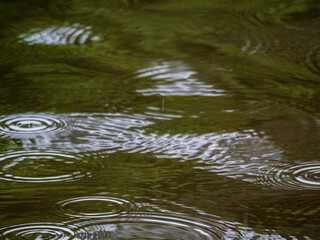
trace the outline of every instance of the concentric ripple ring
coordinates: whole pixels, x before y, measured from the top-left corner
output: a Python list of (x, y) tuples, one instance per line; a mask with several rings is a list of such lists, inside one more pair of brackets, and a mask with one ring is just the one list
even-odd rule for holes
[(75, 156), (58, 152), (50, 152), (28, 151), (21, 151), (19, 152), (14, 152), (2, 155), (0, 155), (0, 179), (3, 180), (13, 182), (26, 182), (37, 183), (50, 182), (73, 181), (90, 174), (81, 170), (84, 162), (79, 159)]
[(54, 116), (38, 114), (28, 114), (26, 115), (22, 114), (20, 115), (13, 115), (7, 116), (0, 118), (0, 135), (2, 131), (6, 134), (32, 134), (53, 133), (63, 131), (67, 124), (65, 120), (58, 118)]
[(301, 165), (291, 166), (287, 166), (283, 168), (278, 167), (274, 167), (268, 170), (261, 173), (259, 180), (257, 180), (258, 183), (270, 185), (277, 188), (292, 189), (301, 189), (320, 190), (320, 163), (306, 163)]
[(92, 239), (173, 239), (189, 239), (202, 240), (225, 239), (227, 232), (231, 230), (222, 223), (218, 221), (206, 221), (202, 219), (188, 217), (183, 214), (178, 214), (136, 212), (132, 214), (127, 214), (119, 218), (112, 218), (94, 219), (86, 221), (77, 221), (71, 225), (75, 232), (75, 236), (80, 239), (84, 239), (88, 240)]
[(309, 165), (303, 166), (303, 168), (300, 168), (299, 166), (291, 168), (292, 171), (293, 169), (293, 174), (297, 180), (298, 181), (302, 184), (303, 184), (307, 185), (311, 187), (315, 187), (320, 188), (320, 165), (318, 164), (311, 164)]
[(90, 196), (86, 197), (82, 197), (69, 199), (62, 201), (58, 202), (57, 205), (64, 215), (72, 217), (83, 218), (91, 218), (112, 217), (117, 216), (123, 213), (127, 213), (134, 210), (138, 209), (139, 205), (127, 200), (113, 197), (95, 196)]
[(73, 231), (65, 227), (61, 224), (53, 223), (35, 223), (31, 224), (26, 224), (16, 225), (8, 227), (2, 228), (0, 230), (0, 238), (6, 240), (17, 239), (15, 240), (24, 239), (43, 239), (60, 240), (64, 240), (73, 239), (74, 233)]

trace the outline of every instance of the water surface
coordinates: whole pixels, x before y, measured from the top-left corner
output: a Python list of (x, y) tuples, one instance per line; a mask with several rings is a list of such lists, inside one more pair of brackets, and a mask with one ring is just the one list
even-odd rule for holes
[(77, 240), (92, 239), (319, 239), (320, 233), (320, 147), (320, 4), (314, 0), (262, 1), (205, 0), (197, 1), (170, 0), (64, 1), (57, 0), (48, 2), (30, 1), (1, 1), (0, 64), (0, 239), (73, 239)]

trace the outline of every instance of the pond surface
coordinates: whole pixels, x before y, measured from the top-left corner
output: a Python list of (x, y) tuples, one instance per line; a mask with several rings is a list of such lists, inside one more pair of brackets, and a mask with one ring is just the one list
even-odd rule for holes
[(1, 12), (0, 55), (0, 239), (76, 239), (288, 239), (320, 239), (320, 3), (315, 0), (258, 1), (240, 0), (146, 0), (13, 1), (5, 0), (0, 3)]

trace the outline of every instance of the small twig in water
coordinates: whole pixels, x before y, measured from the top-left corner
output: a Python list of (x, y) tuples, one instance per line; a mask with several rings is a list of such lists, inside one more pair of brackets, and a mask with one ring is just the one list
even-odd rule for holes
[(162, 100), (162, 111), (164, 111), (165, 107), (164, 97)]

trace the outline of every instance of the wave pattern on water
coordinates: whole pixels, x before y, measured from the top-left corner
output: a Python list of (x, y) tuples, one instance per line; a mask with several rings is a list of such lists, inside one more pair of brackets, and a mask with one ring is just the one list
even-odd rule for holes
[[(49, 169), (54, 168), (52, 164), (62, 151), (84, 156), (89, 154), (91, 160), (95, 157), (99, 159), (102, 155), (118, 152), (150, 154), (159, 158), (168, 158), (184, 162), (190, 160), (195, 161), (194, 168), (208, 171), (228, 177), (269, 186), (271, 181), (276, 183), (283, 188), (288, 188), (288, 183), (293, 182), (297, 184), (291, 184), (293, 188), (300, 189), (304, 188), (319, 189), (318, 180), (319, 176), (315, 173), (319, 169), (312, 163), (307, 163), (307, 169), (303, 170), (299, 166), (286, 169), (287, 165), (279, 163), (283, 157), (282, 150), (278, 147), (265, 135), (250, 129), (245, 131), (220, 134), (216, 133), (209, 133), (200, 135), (194, 134), (168, 134), (146, 133), (145, 127), (154, 124), (154, 119), (152, 115), (115, 113), (111, 114), (98, 114), (76, 113), (68, 115), (68, 119), (72, 123), (68, 132), (62, 136), (43, 135), (35, 137), (32, 141), (21, 141), (25, 149), (38, 149), (49, 152), (47, 156), (43, 153), (24, 152), (3, 154), (1, 158), (2, 172), (1, 170), (2, 179), (10, 181), (68, 181), (90, 174), (76, 171), (73, 167), (67, 175), (54, 173), (52, 177), (41, 176), (37, 178), (36, 172), (31, 166), (31, 161), (38, 161)], [(16, 168), (21, 170), (26, 169), (32, 170), (25, 174), (35, 174), (36, 176), (24, 177), (16, 176), (9, 171), (15, 171)], [(75, 167), (79, 162), (75, 157), (67, 155), (61, 155), (62, 163), (72, 162)], [(167, 120), (177, 117), (168, 115)], [(58, 152), (50, 155), (51, 150)], [(94, 152), (100, 152), (96, 157)]]
[[(184, 112), (183, 111), (179, 111), (172, 113), (162, 112), (165, 110), (155, 107), (148, 107), (148, 110), (144, 112), (144, 115), (146, 115), (146, 118), (150, 119), (161, 120), (170, 120), (174, 119), (181, 118), (184, 116), (180, 114)], [(164, 106), (163, 107), (164, 109)]]
[(120, 218), (115, 218), (97, 219), (69, 222), (74, 230), (76, 238), (83, 239), (169, 239), (253, 239), (274, 239), (283, 240), (284, 238), (276, 234), (260, 234), (255, 232), (239, 223), (235, 222), (224, 221), (219, 217), (214, 215), (203, 213), (201, 215), (196, 214), (192, 217), (187, 214), (169, 211), (161, 208), (160, 212), (137, 212), (125, 215)]
[(0, 237), (5, 240), (18, 239), (30, 239), (77, 240), (122, 239), (211, 239), (268, 239), (285, 239), (278, 235), (267, 235), (256, 233), (238, 223), (234, 223), (221, 220), (216, 216), (211, 216), (211, 219), (193, 217), (183, 214), (166, 211), (162, 213), (142, 212), (138, 212), (124, 216), (120, 218), (106, 218), (87, 220), (75, 220), (62, 223), (33, 223), (9, 226), (9, 227), (0, 228)]
[[(106, 129), (102, 128), (99, 132), (95, 132), (96, 136), (86, 134), (85, 138), (88, 143), (93, 142), (98, 150), (109, 150), (109, 152), (124, 151), (130, 153), (149, 153), (160, 158), (175, 158), (181, 161), (195, 160), (198, 163), (193, 167), (213, 172), (229, 177), (242, 179), (246, 181), (258, 183), (258, 181), (252, 180), (267, 175), (264, 171), (275, 165), (283, 158), (282, 150), (274, 145), (266, 136), (253, 130), (220, 134), (209, 133), (200, 135), (192, 134), (178, 134), (174, 135), (166, 134), (161, 135), (154, 133), (146, 133), (138, 127), (129, 128), (123, 131), (118, 127), (109, 131), (110, 124), (101, 123), (107, 119), (103, 118), (99, 120), (96, 119), (90, 123), (78, 122), (79, 126), (83, 128), (87, 124), (94, 124), (88, 129), (96, 129), (95, 125), (100, 122), (99, 126), (106, 126)], [(299, 187), (312, 188), (315, 186), (306, 184)], [(267, 185), (262, 180), (260, 184)]]
[(193, 134), (178, 134), (174, 135), (166, 134), (161, 135), (154, 133), (146, 133), (144, 128), (154, 122), (148, 119), (148, 115), (110, 114), (71, 114), (68, 117), (73, 124), (68, 137), (53, 138), (46, 141), (23, 142), (25, 148), (51, 149), (82, 153), (86, 152), (102, 151), (106, 154), (122, 151), (129, 153), (149, 153), (160, 158), (175, 158), (181, 161), (196, 160), (198, 165), (193, 167), (215, 172), (218, 174), (234, 178), (244, 178), (248, 175), (256, 173), (266, 166), (272, 163), (281, 156), (281, 151), (274, 146), (269, 140), (255, 135), (258, 134), (253, 131), (219, 134), (211, 133), (199, 135)]
[(8, 227), (2, 228), (0, 230), (0, 238), (4, 240), (21, 239), (33, 239), (38, 240), (45, 239), (60, 240), (64, 240), (73, 239), (75, 233), (70, 229), (61, 224), (55, 223), (34, 223), (32, 224), (26, 224), (16, 225)]
[[(102, 218), (113, 217), (121, 215), (125, 213), (131, 212), (138, 209), (142, 207), (142, 204), (120, 198), (100, 196), (89, 196), (85, 197), (81, 197), (64, 200), (57, 203), (57, 208), (58, 206), (60, 212), (65, 215), (70, 217), (81, 218)], [(78, 212), (77, 209), (81, 209)]]
[(122, 114), (73, 114), (69, 117), (73, 120), (73, 136), (77, 136), (72, 140), (77, 142), (78, 144), (74, 145), (71, 141), (64, 142), (56, 141), (55, 146), (60, 148), (64, 145), (69, 148), (78, 149), (81, 151), (87, 151), (91, 152), (97, 150), (103, 150), (110, 153), (118, 151), (125, 145), (133, 141), (131, 140), (138, 137), (144, 130), (143, 128), (154, 123), (146, 118), (144, 115), (136, 115)]
[(270, 185), (271, 187), (285, 189), (301, 189), (320, 190), (320, 163), (303, 163), (294, 165), (282, 166), (271, 166), (270, 169), (266, 169), (261, 172), (259, 178), (254, 180), (256, 181), (254, 182), (265, 185)]
[(99, 36), (93, 34), (90, 26), (85, 26), (77, 23), (72, 25), (66, 24), (60, 27), (54, 26), (45, 29), (33, 28), (30, 32), (19, 35), (20, 42), (25, 42), (31, 45), (37, 44), (52, 45), (76, 44), (82, 44), (86, 43), (90, 41), (95, 41), (100, 39)]
[(218, 174), (233, 178), (238, 178), (246, 180), (250, 176), (258, 172), (265, 167), (273, 164), (282, 157), (282, 151), (274, 146), (273, 143), (266, 138), (253, 135), (257, 134), (251, 130), (244, 132), (240, 132), (220, 134), (214, 134), (192, 135), (182, 134), (172, 135), (166, 134), (162, 135), (152, 134), (144, 134), (132, 140), (134, 141), (125, 145), (130, 148), (124, 149), (122, 145), (121, 150), (125, 150), (131, 153), (135, 152), (146, 153), (150, 153), (160, 158), (175, 158), (182, 162), (190, 160), (194, 160), (198, 163), (193, 166), (196, 168), (214, 172)]
[[(230, 18), (231, 20), (233, 30), (232, 33), (236, 35), (238, 39), (245, 35), (244, 42), (240, 47), (243, 52), (245, 52), (250, 55), (256, 54), (273, 55), (279, 57), (284, 57), (290, 62), (294, 62), (295, 58), (301, 61), (300, 57), (309, 51), (309, 46), (313, 44), (318, 45), (318, 40), (316, 36), (319, 34), (319, 23), (320, 17), (318, 8), (304, 6), (304, 2), (298, 1), (294, 4), (288, 2), (274, 3), (271, 2), (266, 7), (264, 4), (262, 8), (261, 2), (253, 3), (251, 7), (247, 9), (242, 9), (237, 12), (238, 18)], [(239, 32), (239, 25), (241, 26), (241, 30)], [(311, 55), (315, 51), (311, 50)]]
[(66, 130), (67, 126), (67, 121), (63, 118), (57, 117), (52, 114), (15, 114), (17, 115), (12, 115), (0, 117), (0, 136), (3, 134), (9, 136), (21, 136), (30, 137), (30, 135), (36, 135), (48, 133), (57, 133)]
[(50, 182), (73, 181), (91, 174), (89, 172), (85, 172), (81, 170), (84, 163), (79, 160), (76, 156), (64, 153), (54, 152), (25, 151), (24, 151), (19, 152), (14, 152), (0, 155), (0, 179), (12, 182), (20, 182), (39, 183)]
[(157, 95), (166, 96), (213, 96), (211, 97), (220, 96), (226, 96), (225, 91), (220, 89), (216, 89), (211, 85), (197, 80), (195, 76), (196, 72), (190, 69), (187, 65), (182, 62), (177, 61), (175, 62), (168, 62), (155, 63), (150, 67), (137, 71), (137, 78), (150, 78), (160, 83), (156, 87), (147, 89), (143, 89), (135, 90), (139, 93), (141, 93), (145, 96)]
[(192, 218), (183, 214), (173, 213), (165, 212), (167, 213), (156, 213), (136, 212), (133, 214), (129, 214), (121, 218), (100, 219), (88, 221), (80, 221), (73, 224), (72, 225), (78, 228), (75, 234), (79, 239), (103, 239), (107, 237), (111, 239), (161, 239), (221, 239), (231, 231), (222, 221), (212, 219), (210, 220)]
[(253, 36), (250, 34), (251, 35), (247, 35), (247, 36), (244, 40), (245, 43), (242, 45), (241, 50), (242, 51), (250, 55), (258, 54), (258, 53), (266, 55), (270, 52), (275, 52), (279, 45), (279, 40), (273, 38), (269, 36), (259, 36), (258, 34)]
[[(95, 212), (93, 216), (82, 215), (84, 208), (90, 208), (90, 201), (108, 201), (112, 199), (112, 203), (109, 207), (115, 211), (122, 203), (127, 204), (128, 202), (117, 198), (110, 198), (99, 196), (92, 197), (75, 198), (62, 201), (57, 203), (59, 207), (67, 207), (69, 205), (88, 201), (85, 206), (81, 205), (77, 208), (71, 209), (73, 219), (65, 221), (62, 223), (35, 223), (16, 225), (0, 228), (0, 236), (4, 239), (47, 239), (66, 240), (70, 239), (77, 240), (120, 239), (209, 239), (285, 239), (279, 235), (275, 234), (259, 234), (237, 222), (231, 222), (223, 220), (218, 216), (207, 213), (195, 208), (165, 200), (167, 206), (176, 209), (173, 211), (157, 206), (156, 211), (141, 211), (142, 209), (137, 206), (137, 203), (130, 202), (132, 208), (121, 215), (109, 214), (104, 214), (105, 207), (94, 209)], [(152, 200), (159, 202), (156, 198)], [(186, 210), (189, 214), (184, 213)]]
[[(217, 134), (211, 133), (199, 135), (193, 134), (178, 134), (174, 135), (166, 134), (161, 135), (154, 133), (146, 133), (144, 127), (154, 123), (148, 119), (148, 115), (109, 114), (86, 114), (73, 114), (68, 116), (73, 123), (70, 136), (46, 141), (35, 141), (38, 148), (45, 149), (49, 148), (67, 151), (87, 152), (102, 151), (106, 154), (121, 151), (132, 153), (149, 153), (160, 158), (175, 158), (181, 161), (196, 160), (198, 164), (195, 168), (199, 168), (215, 172), (220, 175), (224, 175), (234, 178), (243, 178), (247, 175), (259, 172), (260, 169), (273, 163), (277, 159), (281, 158), (281, 151), (274, 146), (268, 139), (262, 137), (256, 136), (254, 131), (228, 133), (222, 134)], [(27, 142), (25, 146), (30, 148), (34, 147), (34, 143)]]

